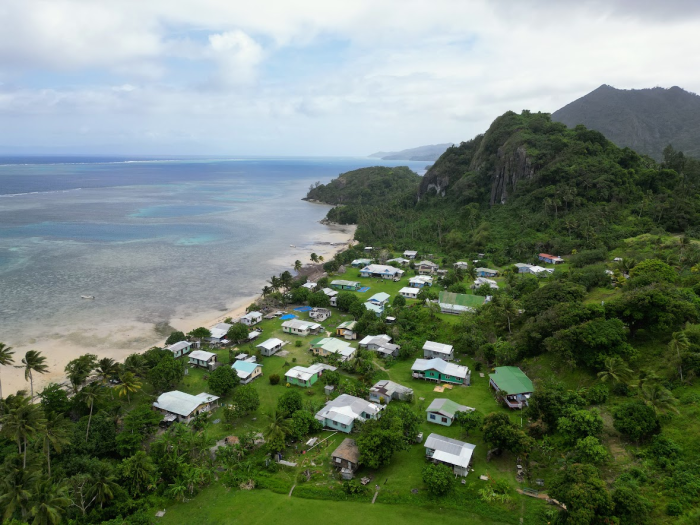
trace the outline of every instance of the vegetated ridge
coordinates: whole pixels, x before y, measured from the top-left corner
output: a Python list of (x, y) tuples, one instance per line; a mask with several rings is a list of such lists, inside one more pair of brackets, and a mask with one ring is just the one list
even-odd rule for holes
[(396, 160), (419, 161), (435, 161), (445, 150), (454, 145), (451, 143), (444, 144), (428, 145), (408, 149), (397, 152), (377, 152), (370, 155), (368, 157), (376, 158), (380, 158), (384, 160)]
[(556, 111), (551, 115), (553, 120), (574, 127), (579, 124), (601, 132), (610, 140), (621, 147), (629, 147), (640, 153), (646, 154), (658, 160), (662, 159), (663, 149), (669, 144), (693, 157), (700, 157), (700, 96), (686, 91), (676, 86), (667, 89), (659, 87), (635, 90), (622, 90), (606, 85), (602, 86)]

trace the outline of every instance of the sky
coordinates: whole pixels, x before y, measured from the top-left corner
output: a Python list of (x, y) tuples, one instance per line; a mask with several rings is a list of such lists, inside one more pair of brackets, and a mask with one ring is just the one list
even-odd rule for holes
[(429, 144), (465, 141), (484, 131), (497, 116), (511, 109), (552, 112), (603, 84), (625, 89), (678, 86), (700, 93), (700, 38), (700, 1), (689, 0), (321, 0), (0, 0), (0, 154), (267, 155), (337, 155), (360, 156)]

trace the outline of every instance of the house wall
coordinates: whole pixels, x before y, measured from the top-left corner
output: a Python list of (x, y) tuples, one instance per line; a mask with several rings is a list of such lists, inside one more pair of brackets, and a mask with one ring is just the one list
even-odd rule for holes
[(445, 426), (451, 426), (453, 419), (440, 414), (435, 412), (427, 412), (427, 422), (439, 424)]
[(450, 354), (446, 354), (438, 352), (436, 352), (426, 349), (424, 352), (424, 358), (429, 359), (436, 358), (440, 358), (446, 361), (452, 361), (454, 358), (454, 349)]
[(349, 461), (345, 459), (336, 457), (332, 457), (332, 464), (337, 468), (343, 468), (351, 470), (354, 472), (357, 469), (358, 465)]
[(287, 382), (293, 385), (304, 387), (308, 387), (313, 385), (318, 379), (318, 375), (314, 374), (308, 381), (303, 381), (297, 378), (285, 376)]
[(324, 426), (336, 430), (346, 433), (350, 433), (352, 431), (353, 425), (352, 423), (349, 425), (338, 423), (330, 419), (326, 418), (324, 421)]
[(309, 335), (309, 330), (300, 330), (290, 327), (283, 327), (283, 332), (292, 334), (294, 335), (298, 335), (305, 336)]

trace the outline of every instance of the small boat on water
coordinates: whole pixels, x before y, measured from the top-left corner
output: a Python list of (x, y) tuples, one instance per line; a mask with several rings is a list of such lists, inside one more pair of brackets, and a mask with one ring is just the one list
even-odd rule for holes
[(293, 248), (296, 246), (291, 244), (290, 243), (290, 247), (294, 247)]
[(91, 295), (81, 295), (81, 299), (85, 299), (94, 300), (95, 298), (95, 296)]

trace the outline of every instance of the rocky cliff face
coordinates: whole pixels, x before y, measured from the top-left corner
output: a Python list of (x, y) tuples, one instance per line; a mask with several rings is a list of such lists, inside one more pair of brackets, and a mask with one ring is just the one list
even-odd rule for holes
[(499, 148), (497, 155), (498, 159), (493, 173), (492, 180), (490, 201), (490, 205), (499, 204), (505, 204), (508, 196), (514, 192), (518, 182), (523, 179), (532, 179), (535, 175), (535, 171), (523, 145), (511, 152), (507, 153), (504, 148)]

